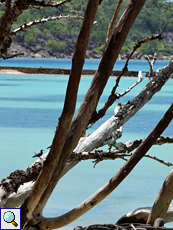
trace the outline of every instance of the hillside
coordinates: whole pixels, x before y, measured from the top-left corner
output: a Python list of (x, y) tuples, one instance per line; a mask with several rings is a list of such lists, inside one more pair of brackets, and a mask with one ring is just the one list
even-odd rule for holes
[[(27, 29), (27, 30), (17, 33), (17, 36), (13, 38), (13, 44), (9, 52), (13, 54), (19, 51), (24, 52), (24, 56), (39, 57), (71, 57), (74, 50), (77, 37), (82, 21), (70, 18), (66, 19), (63, 18), (55, 21), (49, 21), (44, 24), (40, 24)], [(149, 43), (143, 44), (136, 54), (135, 58), (142, 58), (142, 55), (146, 54), (151, 55), (155, 52), (157, 52), (161, 58), (173, 55), (173, 2), (167, 2), (163, 0), (147, 0), (145, 5), (134, 24), (121, 51), (122, 58), (126, 58), (126, 56), (133, 47), (136, 41), (152, 34), (160, 33), (168, 21), (170, 21), (163, 35), (164, 40), (159, 41), (153, 41)], [(96, 18), (97, 22), (97, 27), (95, 24), (93, 27), (87, 53), (87, 58), (100, 58), (102, 51), (104, 42), (106, 38), (107, 29), (117, 3), (117, 1), (111, 0), (103, 0), (99, 8)], [(72, 8), (78, 11), (80, 16), (84, 16), (84, 11), (87, 1), (83, 0), (74, 0), (68, 4), (71, 8), (62, 6), (57, 9), (50, 9), (48, 8), (42, 11), (42, 17), (47, 18), (50, 16), (58, 16), (76, 15), (76, 12), (72, 11)], [(23, 23), (27, 23), (36, 19), (40, 19), (41, 16), (39, 10), (29, 9), (20, 16), (13, 29), (20, 27)], [(121, 12), (123, 12), (128, 2), (129, 1), (125, 0), (122, 7)], [(0, 15), (3, 15), (1, 10)]]

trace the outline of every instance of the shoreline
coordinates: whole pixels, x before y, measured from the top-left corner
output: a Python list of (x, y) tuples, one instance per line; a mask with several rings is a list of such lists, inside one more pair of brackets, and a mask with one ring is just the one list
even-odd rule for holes
[[(23, 75), (24, 74), (44, 74), (61, 75), (70, 75), (70, 69), (62, 68), (46, 68), (38, 67), (40, 68), (34, 67), (20, 67), (4, 66), (0, 66), (0, 74), (19, 74)], [(138, 77), (138, 72), (140, 71), (127, 71), (127, 73), (123, 74), (123, 76), (128, 77)], [(94, 75), (96, 71), (96, 70), (87, 69), (83, 69), (82, 71), (82, 75)], [(121, 76), (119, 75), (123, 72), (120, 70), (113, 70), (111, 75), (109, 76)], [(141, 71), (146, 74), (145, 76), (146, 78), (149, 72), (149, 71)], [(155, 70), (154, 72), (154, 76), (156, 74)], [(173, 78), (173, 74), (172, 76), (169, 78)]]
[[(38, 67), (40, 68), (32, 67), (13, 67), (1, 66), (0, 69), (0, 73), (18, 74), (54, 74), (69, 75), (70, 73), (70, 69), (60, 68), (46, 68)], [(82, 75), (94, 75), (96, 71), (96, 70), (83, 69), (82, 71)], [(128, 71), (127, 73), (122, 76), (138, 77), (138, 71)], [(113, 70), (111, 76), (118, 76), (120, 75), (122, 71), (119, 71)], [(144, 71), (143, 71), (143, 72), (147, 73)]]

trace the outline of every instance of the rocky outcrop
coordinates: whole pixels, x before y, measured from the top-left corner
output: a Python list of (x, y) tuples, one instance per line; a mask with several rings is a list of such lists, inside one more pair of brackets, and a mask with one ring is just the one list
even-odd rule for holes
[[(47, 48), (47, 41), (43, 39), (39, 38), (35, 41), (32, 40), (27, 43), (24, 42), (24, 37), (19, 35), (18, 35), (14, 38), (14, 42), (8, 50), (7, 53), (8, 56), (14, 55), (19, 53), (23, 53), (22, 57), (41, 58), (71, 58), (74, 52), (77, 39), (78, 38), (74, 35), (62, 35), (55, 32), (51, 35), (53, 35), (54, 40), (61, 42), (65, 42), (66, 46), (66, 48), (57, 48), (53, 49)], [(102, 54), (102, 50), (97, 48), (104, 45), (104, 43), (100, 42), (96, 42), (92, 39), (90, 39), (86, 55), (86, 58), (94, 59), (98, 59), (101, 58)], [(165, 56), (161, 54), (158, 50), (158, 54), (157, 59), (163, 60), (165, 59), (169, 59), (173, 58), (173, 52), (169, 51), (165, 51), (170, 54), (169, 56)], [(173, 36), (172, 34), (168, 32), (169, 33), (164, 33), (164, 38), (169, 44), (173, 44)], [(135, 59), (139, 59), (143, 60), (145, 59), (145, 55), (143, 55), (139, 52), (138, 51), (133, 54), (132, 58)], [(118, 59), (127, 59), (129, 56), (132, 50), (130, 50), (127, 52), (119, 55)], [(152, 59), (153, 58), (153, 54), (148, 56)], [(159, 50), (163, 52), (165, 50)]]
[[(58, 34), (54, 32), (53, 34), (54, 40), (67, 43), (66, 44), (66, 48), (62, 48), (54, 49), (47, 48), (47, 41), (39, 38), (36, 42), (32, 40), (27, 43), (25, 43), (23, 37), (19, 35), (15, 36), (14, 42), (8, 50), (7, 53), (8, 56), (14, 55), (19, 53), (23, 53), (22, 57), (41, 58), (71, 58), (74, 52), (77, 39), (77, 37), (72, 35), (64, 35)], [(93, 50), (94, 48), (99, 47), (103, 44), (99, 42), (95, 43), (92, 39), (90, 39), (88, 49), (86, 54), (86, 58), (100, 58), (102, 54), (101, 52), (97, 52)]]

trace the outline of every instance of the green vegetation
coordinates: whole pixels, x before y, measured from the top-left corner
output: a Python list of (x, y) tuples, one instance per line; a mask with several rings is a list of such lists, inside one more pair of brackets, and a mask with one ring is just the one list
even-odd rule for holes
[(48, 40), (47, 43), (46, 49), (47, 48), (54, 50), (62, 50), (63, 51), (66, 47), (66, 43), (64, 42), (53, 40)]
[[(160, 33), (163, 29), (168, 21), (170, 21), (165, 31), (166, 32), (173, 32), (173, 2), (168, 2), (164, 0), (147, 0), (145, 5), (139, 15), (133, 26), (121, 51), (123, 53), (133, 48), (133, 47), (137, 40), (140, 40), (152, 34)], [(43, 39), (47, 41), (45, 47), (49, 47), (50, 49), (54, 49), (57, 45), (57, 49), (63, 49), (66, 47), (65, 43), (68, 42), (72, 43), (72, 41), (66, 39), (66, 35), (68, 34), (76, 36), (78, 35), (82, 20), (68, 19), (62, 19), (55, 21), (50, 21), (44, 24), (41, 24), (28, 29), (24, 32), (20, 33), (21, 35), (24, 34), (24, 41), (28, 42), (31, 40), (35, 41), (38, 45), (39, 39)], [(104, 43), (106, 38), (108, 25), (112, 17), (118, 1), (110, 0), (103, 0), (99, 7), (98, 14), (97, 12), (96, 18), (98, 25), (93, 27), (92, 31), (91, 36), (92, 41), (96, 43), (99, 42)], [(164, 52), (165, 55), (165, 49), (167, 54), (173, 53), (173, 45), (169, 44), (162, 40), (161, 42), (155, 41), (145, 44), (143, 44), (139, 51), (144, 54), (152, 54), (157, 51)], [(30, 9), (22, 13), (22, 14), (18, 19), (12, 29), (20, 27), (23, 23), (27, 23), (36, 19), (40, 19), (41, 15), (38, 10)], [(70, 10), (70, 8), (66, 7), (62, 5), (62, 6), (56, 9), (48, 8), (42, 11), (43, 18), (48, 18), (49, 16), (72, 15), (76, 15), (76, 13)], [(67, 4), (74, 9), (79, 12), (79, 15), (83, 16), (85, 7), (88, 1), (82, 0), (74, 0)], [(128, 4), (128, 0), (124, 0), (122, 8), (120, 14), (120, 16)], [(102, 52), (103, 47), (99, 45), (100, 46), (93, 49), (97, 52)], [(59, 43), (56, 39), (58, 35), (64, 36), (63, 40)], [(0, 16), (2, 16), (3, 7), (0, 12)]]
[(104, 45), (99, 46), (101, 47), (97, 47), (93, 49), (95, 52), (103, 52), (104, 48)]

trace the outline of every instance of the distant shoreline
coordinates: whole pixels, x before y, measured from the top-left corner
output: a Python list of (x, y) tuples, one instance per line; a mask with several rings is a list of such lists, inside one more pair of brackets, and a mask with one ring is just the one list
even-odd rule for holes
[[(45, 68), (39, 67), (41, 68), (31, 67), (13, 67), (1, 66), (0, 69), (0, 73), (8, 73), (15, 74), (19, 73), (32, 74), (54, 74), (69, 75), (70, 73), (70, 69), (60, 68)], [(127, 73), (122, 76), (138, 77), (138, 71), (128, 71)], [(82, 72), (83, 75), (94, 75), (96, 71), (97, 70), (91, 70), (83, 69)], [(111, 76), (119, 76), (121, 73), (121, 71), (119, 71), (113, 70)], [(143, 72), (145, 72), (144, 70)]]
[[(37, 74), (50, 74), (59, 75), (57, 74), (64, 75), (69, 75), (70, 73), (70, 69), (60, 68), (46, 68), (38, 67), (40, 68), (34, 67), (22, 67), (0, 66), (0, 74)], [(82, 75), (94, 75), (96, 71), (96, 70), (83, 69), (82, 71)], [(137, 77), (138, 75), (138, 71), (129, 71), (126, 73), (122, 75), (124, 76), (133, 77)], [(111, 76), (119, 76), (122, 72), (123, 71), (117, 70), (113, 70)], [(148, 71), (141, 71), (144, 73), (148, 73)], [(169, 78), (173, 78), (173, 74), (172, 76)], [(154, 72), (154, 76), (155, 74), (157, 72)]]

